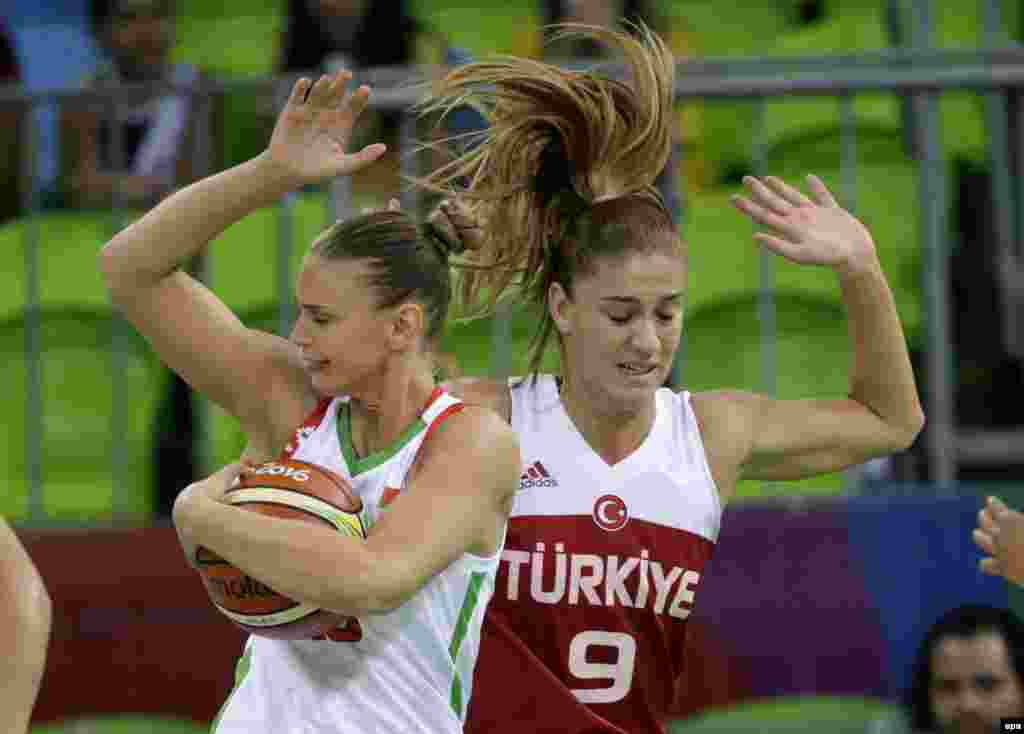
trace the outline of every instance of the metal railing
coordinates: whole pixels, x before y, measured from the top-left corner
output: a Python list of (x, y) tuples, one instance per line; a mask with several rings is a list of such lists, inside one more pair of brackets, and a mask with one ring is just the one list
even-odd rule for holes
[[(952, 484), (958, 461), (993, 462), (1024, 456), (1024, 433), (960, 433), (955, 429), (951, 360), (945, 170), (939, 142), (937, 103), (944, 91), (967, 90), (985, 94), (998, 244), (1003, 261), (1018, 267), (1021, 261), (1015, 245), (1022, 238), (1014, 229), (1013, 206), (1024, 205), (1024, 179), (1011, 180), (1006, 105), (1007, 90), (1024, 87), (1024, 49), (1014, 46), (975, 51), (901, 50), (864, 55), (681, 62), (675, 91), (679, 101), (745, 100), (755, 103), (754, 172), (765, 173), (764, 109), (768, 101), (804, 96), (833, 97), (839, 106), (841, 191), (848, 206), (856, 206), (857, 135), (852, 101), (863, 92), (913, 96), (919, 172), (918, 204), (921, 220), (921, 247), (927, 267), (923, 284), (927, 317), (929, 452), (933, 479), (940, 484)], [(40, 345), (39, 230), (36, 220), (37, 201), (30, 190), (23, 196), (23, 210), (30, 213), (24, 227), (24, 321), (26, 373), (26, 468), (31, 489), (29, 523), (44, 524), (43, 491), (45, 479), (41, 446), (43, 406), (42, 371), (46, 367)], [(285, 79), (206, 80), (184, 88), (169, 84), (125, 85), (119, 89), (30, 92), (16, 88), (0, 88), (0, 102), (31, 106), (72, 100), (103, 102), (112, 118), (119, 100), (143, 92), (188, 94), (201, 109), (209, 110), (222, 95), (243, 91), (268, 92)], [(774, 264), (766, 251), (762, 258), (759, 315), (762, 330), (763, 390), (774, 393), (775, 361)], [(279, 205), (277, 294), (279, 299), (279, 328), (284, 331), (291, 322), (290, 274), (294, 196), (287, 196)], [(419, 98), (419, 91), (400, 83), (410, 78), (410, 70), (386, 69), (360, 75), (375, 86), (372, 108), (407, 111)], [(212, 159), (212, 132), (207, 114), (197, 116), (195, 172), (206, 173)], [(508, 373), (507, 312), (496, 319), (492, 369), (497, 373)], [(324, 219), (345, 216), (352, 208), (352, 193), (346, 181), (335, 182)], [(127, 461), (117, 441), (111, 459), (115, 498), (132, 490)], [(125, 368), (123, 339), (128, 327), (118, 320), (112, 344), (112, 380)], [(113, 390), (112, 435), (124, 435), (128, 408)], [(1022, 324), (1007, 295), (1008, 326), (1006, 340), (1018, 339)], [(408, 151), (415, 135), (414, 119), (408, 115), (402, 128), (403, 148)], [(109, 231), (116, 232), (123, 223), (122, 202), (113, 201)], [(34, 169), (30, 142), (24, 146), (23, 174), (28, 179)], [(416, 208), (416, 192), (410, 189), (403, 194), (405, 207)], [(415, 156), (403, 155), (405, 173), (414, 173)], [(32, 131), (26, 123), (25, 137), (31, 142)]]

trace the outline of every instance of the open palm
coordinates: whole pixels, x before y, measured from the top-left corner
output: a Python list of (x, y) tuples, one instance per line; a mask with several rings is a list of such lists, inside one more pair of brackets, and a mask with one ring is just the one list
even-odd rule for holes
[(351, 174), (369, 165), (380, 157), (387, 148), (381, 143), (370, 145), (353, 154), (346, 153), (345, 149), (351, 138), (354, 126), (368, 104), (369, 88), (363, 85), (346, 97), (345, 89), (352, 76), (349, 72), (343, 71), (331, 76), (322, 76), (314, 83), (305, 77), (297, 81), (287, 102), (276, 123), (267, 152), (271, 160), (299, 184), (313, 183), (338, 176)]
[(807, 178), (814, 200), (777, 178), (767, 177), (763, 180), (748, 176), (744, 180), (751, 197), (733, 196), (733, 203), (752, 220), (773, 230), (775, 234), (758, 232), (753, 237), (775, 252), (796, 263), (827, 266), (840, 270), (855, 270), (872, 263), (876, 255), (872, 237), (864, 225), (839, 205), (821, 180), (812, 175)]

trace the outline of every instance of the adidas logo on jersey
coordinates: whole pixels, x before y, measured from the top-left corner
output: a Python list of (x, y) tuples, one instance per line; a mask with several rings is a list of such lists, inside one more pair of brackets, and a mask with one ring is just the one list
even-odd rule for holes
[(549, 474), (540, 461), (534, 461), (521, 476), (520, 483), (520, 489), (525, 489), (537, 487), (554, 487), (558, 486), (558, 481)]

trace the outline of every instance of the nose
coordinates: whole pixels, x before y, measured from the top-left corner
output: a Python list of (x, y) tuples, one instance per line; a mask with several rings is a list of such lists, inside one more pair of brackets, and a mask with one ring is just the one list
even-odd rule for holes
[(300, 347), (306, 346), (311, 342), (306, 332), (303, 315), (300, 313), (296, 319), (290, 335), (290, 341)]
[(972, 686), (964, 686), (958, 698), (958, 708), (961, 713), (969, 713), (976, 714), (982, 711), (984, 704), (980, 695)]
[(660, 343), (656, 326), (651, 319), (639, 318), (634, 321), (635, 325), (631, 335), (631, 347), (639, 354), (647, 358), (652, 356), (657, 353)]

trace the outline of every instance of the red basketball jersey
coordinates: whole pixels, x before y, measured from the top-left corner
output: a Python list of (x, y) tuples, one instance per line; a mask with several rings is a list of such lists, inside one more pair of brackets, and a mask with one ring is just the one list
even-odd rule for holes
[(491, 603), (486, 616), (466, 731), (475, 734), (554, 732), (561, 734), (663, 732), (662, 721), (677, 695), (676, 684), (686, 664), (687, 624), (705, 566), (713, 551), (721, 516), (720, 501), (709, 470), (688, 393), (656, 392), (657, 413), (652, 431), (633, 455), (610, 467), (586, 443), (563, 409), (555, 379), (545, 376), (534, 385), (528, 380), (512, 386), (512, 423), (519, 437), (524, 468)]

